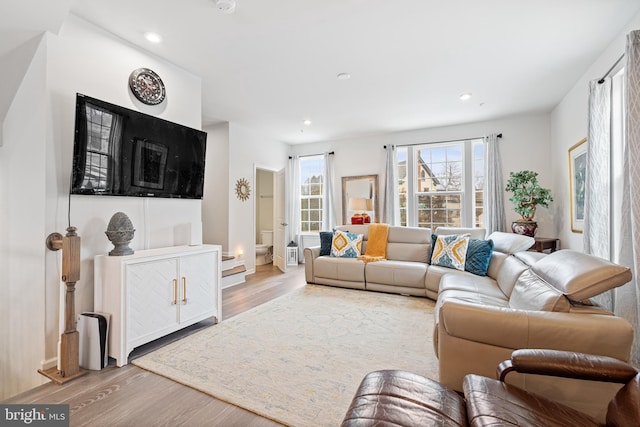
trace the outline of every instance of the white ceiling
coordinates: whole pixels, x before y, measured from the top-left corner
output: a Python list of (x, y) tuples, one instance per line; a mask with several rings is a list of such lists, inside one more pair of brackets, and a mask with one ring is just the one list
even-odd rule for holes
[[(529, 112), (550, 111), (640, 8), (639, 0), (384, 0), (238, 0), (234, 14), (223, 14), (216, 8), (215, 0), (20, 0), (33, 12), (33, 3), (58, 3), (62, 8), (202, 77), (203, 83), (203, 123), (224, 120), (262, 131), (267, 137), (291, 143), (311, 142), (385, 132), (464, 123)], [(160, 32), (163, 43), (153, 46), (142, 37), (145, 31)], [(458, 98), (462, 92), (473, 92), (473, 97), (465, 103)], [(335, 77), (343, 71), (353, 76), (344, 82)], [(310, 127), (302, 124), (304, 119), (312, 120)], [(1, 0), (4, 9), (10, 0)]]

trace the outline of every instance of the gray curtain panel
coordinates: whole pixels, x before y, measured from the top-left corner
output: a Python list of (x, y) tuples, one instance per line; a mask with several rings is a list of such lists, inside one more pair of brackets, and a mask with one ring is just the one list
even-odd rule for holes
[(300, 176), (300, 171), (299, 156), (292, 156), (289, 160), (287, 167), (287, 174), (289, 190), (289, 194), (291, 198), (288, 208), (289, 240), (290, 241), (298, 242), (298, 230), (300, 230), (300, 191), (301, 187)]
[(636, 334), (636, 338), (632, 352), (632, 362), (636, 367), (640, 366), (640, 339), (638, 339), (640, 307), (639, 297), (640, 293), (638, 277), (640, 256), (640, 202), (640, 31), (636, 30), (628, 34), (626, 51), (627, 65), (625, 72), (626, 100), (626, 134), (624, 152), (624, 173), (621, 232), (622, 238), (619, 260), (622, 264), (631, 268), (633, 276), (632, 281), (614, 291), (614, 313), (626, 319), (633, 325)]
[(398, 225), (396, 222), (397, 217), (395, 212), (400, 209), (398, 208), (396, 198), (397, 186), (395, 162), (395, 145), (388, 144), (385, 148), (386, 152), (386, 160), (384, 185), (381, 215), (381, 222), (393, 225)]
[(484, 138), (485, 160), (485, 178), (484, 191), (486, 197), (484, 211), (484, 225), (488, 235), (496, 231), (506, 232), (506, 222), (504, 204), (504, 189), (503, 185), (501, 161), (498, 138), (496, 134), (490, 134)]
[[(597, 80), (590, 81), (589, 94), (589, 121), (587, 141), (587, 161), (585, 199), (585, 213), (583, 233), (583, 247), (586, 252), (612, 261), (611, 252), (611, 172), (610, 168), (611, 154), (611, 104), (612, 90), (611, 79), (607, 77), (601, 85)], [(613, 291), (609, 291), (592, 299), (596, 302), (612, 312), (613, 309)]]
[(334, 155), (328, 153), (324, 153), (324, 174), (323, 197), (323, 213), (322, 230), (332, 230), (337, 225), (337, 221), (335, 197), (335, 192)]

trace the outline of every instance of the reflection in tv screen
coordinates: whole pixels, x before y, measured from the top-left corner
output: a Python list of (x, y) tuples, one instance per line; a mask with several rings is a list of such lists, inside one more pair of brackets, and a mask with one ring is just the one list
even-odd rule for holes
[(174, 123), (146, 114), (82, 95), (76, 94), (76, 107), (75, 131), (71, 194), (177, 198), (201, 199), (203, 195), (205, 164), (206, 138), (205, 132)]

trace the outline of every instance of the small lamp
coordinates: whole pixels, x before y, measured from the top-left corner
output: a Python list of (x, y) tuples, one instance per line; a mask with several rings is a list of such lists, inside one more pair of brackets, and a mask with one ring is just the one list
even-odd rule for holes
[(370, 217), (365, 211), (372, 211), (372, 200), (365, 198), (349, 198), (349, 210), (355, 212), (351, 219), (351, 224), (359, 224), (370, 223), (371, 221)]

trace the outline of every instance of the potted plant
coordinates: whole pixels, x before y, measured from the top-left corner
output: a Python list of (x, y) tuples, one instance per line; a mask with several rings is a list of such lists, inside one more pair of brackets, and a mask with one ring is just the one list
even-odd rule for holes
[(537, 228), (537, 222), (533, 220), (538, 206), (548, 207), (549, 203), (553, 201), (550, 190), (540, 186), (537, 179), (538, 173), (530, 170), (525, 170), (517, 172), (510, 172), (509, 179), (506, 186), (506, 190), (514, 194), (509, 200), (515, 205), (514, 209), (522, 218), (512, 223), (512, 230), (514, 233), (521, 234), (533, 237)]

